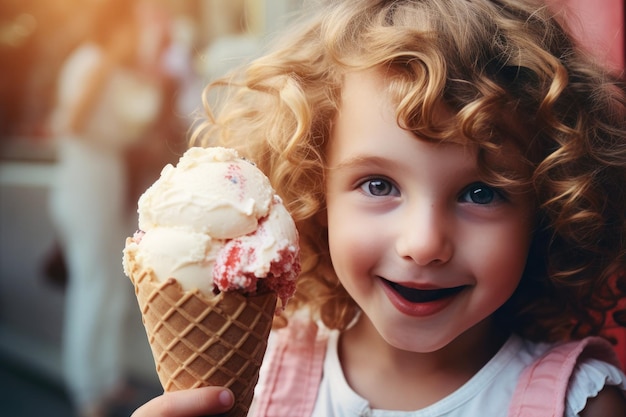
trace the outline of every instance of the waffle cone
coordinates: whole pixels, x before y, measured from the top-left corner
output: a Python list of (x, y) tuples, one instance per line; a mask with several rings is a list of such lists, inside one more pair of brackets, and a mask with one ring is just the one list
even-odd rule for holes
[(233, 391), (236, 400), (233, 409), (225, 416), (232, 417), (242, 417), (247, 415), (258, 379), (260, 366), (265, 352), (276, 306), (277, 294), (271, 293), (255, 296), (248, 296), (235, 292), (223, 292), (216, 296), (207, 296), (198, 290), (184, 291), (178, 282), (172, 278), (160, 283), (150, 271), (140, 271), (131, 265), (130, 277), (135, 287), (135, 291), (160, 381), (166, 392), (212, 385), (227, 387)]

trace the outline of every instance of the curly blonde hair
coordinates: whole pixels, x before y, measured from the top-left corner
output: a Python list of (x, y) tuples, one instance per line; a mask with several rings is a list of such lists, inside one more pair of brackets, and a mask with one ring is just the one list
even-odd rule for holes
[[(330, 2), (304, 23), (300, 22), (274, 49), (230, 77), (218, 80), (207, 87), (225, 94), (218, 110), (208, 109), (208, 116), (192, 138), (192, 143), (233, 147), (255, 162), (266, 173), (293, 216), (300, 232), (303, 265), (297, 293), (287, 312), (306, 307), (330, 328), (344, 329), (359, 311), (338, 280), (330, 261), (325, 220), (325, 152), (331, 137), (331, 126), (339, 108), (342, 79), (347, 72), (372, 68), (384, 69), (388, 92), (395, 104), (398, 125), (428, 140), (470, 143), (479, 148), (479, 160), (486, 182), (530, 189), (537, 205), (538, 223), (526, 270), (517, 291), (495, 316), (501, 325), (533, 340), (551, 341), (600, 333), (610, 313), (626, 295), (625, 261), (626, 171), (626, 96), (623, 83), (588, 58), (544, 5), (518, 0), (347, 0)], [(489, 156), (501, 150), (503, 142), (514, 142), (530, 172), (524, 178), (491, 165)], [(436, 116), (443, 109), (452, 110), (455, 122), (442, 124)], [(615, 314), (618, 324), (626, 326), (624, 311)]]

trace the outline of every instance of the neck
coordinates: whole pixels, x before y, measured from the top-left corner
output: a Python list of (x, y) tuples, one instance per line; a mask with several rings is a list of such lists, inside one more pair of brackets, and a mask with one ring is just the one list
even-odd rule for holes
[(357, 393), (368, 400), (372, 408), (395, 410), (418, 410), (436, 402), (458, 389), (482, 368), (498, 351), (506, 339), (506, 335), (497, 333), (489, 320), (477, 325), (440, 350), (426, 353), (414, 352), (398, 349), (387, 343), (379, 334), (367, 317), (363, 315), (353, 328), (349, 329), (341, 335), (338, 353), (347, 382)]

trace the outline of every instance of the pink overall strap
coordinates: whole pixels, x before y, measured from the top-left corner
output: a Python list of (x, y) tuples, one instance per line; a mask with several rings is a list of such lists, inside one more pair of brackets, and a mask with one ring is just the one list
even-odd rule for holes
[(327, 339), (325, 336), (318, 337), (318, 327), (310, 320), (302, 321), (292, 319), (286, 328), (278, 330), (276, 345), (267, 359), (268, 365), (262, 391), (256, 399), (254, 415), (260, 417), (311, 417), (321, 379)]
[(582, 340), (564, 343), (553, 348), (525, 369), (521, 376), (513, 396), (508, 416), (513, 417), (563, 417), (565, 409), (565, 401), (570, 377), (580, 357), (584, 356), (596, 358), (610, 363), (619, 367), (619, 362), (611, 344), (604, 339), (597, 337), (589, 337)]

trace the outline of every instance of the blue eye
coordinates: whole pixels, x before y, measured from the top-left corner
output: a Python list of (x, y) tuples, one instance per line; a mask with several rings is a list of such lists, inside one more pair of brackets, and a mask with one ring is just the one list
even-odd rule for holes
[(383, 196), (398, 195), (397, 190), (395, 186), (389, 181), (384, 179), (378, 178), (373, 178), (365, 181), (360, 185), (361, 190), (365, 192), (366, 194), (374, 196)]
[(499, 193), (491, 187), (483, 183), (477, 183), (471, 185), (463, 192), (459, 198), (459, 201), (469, 203), (479, 204), (484, 205), (489, 204), (500, 198), (501, 198)]

